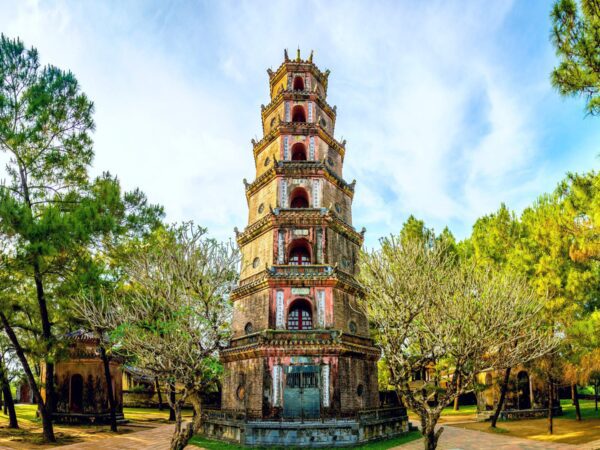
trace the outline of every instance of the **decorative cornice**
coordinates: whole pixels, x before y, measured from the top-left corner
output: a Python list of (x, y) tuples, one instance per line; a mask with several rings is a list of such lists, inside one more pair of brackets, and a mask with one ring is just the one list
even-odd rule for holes
[(347, 238), (360, 247), (364, 239), (364, 231), (358, 232), (331, 209), (319, 208), (304, 208), (300, 209), (294, 208), (288, 209), (277, 209), (269, 213), (257, 221), (250, 225), (242, 232), (237, 234), (236, 238), (239, 246), (243, 246), (257, 237), (270, 230), (287, 226), (325, 226)]
[(286, 89), (278, 93), (276, 97), (272, 99), (268, 105), (261, 105), (261, 116), (263, 124), (263, 133), (265, 128), (265, 118), (284, 101), (288, 100), (315, 101), (319, 106), (329, 117), (335, 124), (337, 113), (337, 107), (331, 107), (323, 97), (317, 92), (312, 92), (307, 90), (301, 91), (295, 91), (290, 89)]
[(271, 69), (266, 70), (269, 76), (270, 92), (273, 97), (273, 90), (275, 86), (283, 76), (289, 72), (301, 72), (310, 71), (323, 87), (325, 91), (327, 91), (328, 77), (331, 71), (327, 70), (322, 73), (312, 61), (312, 57), (305, 61), (297, 57), (296, 60), (288, 60), (286, 51), (284, 61), (274, 73)]
[(282, 286), (286, 285), (293, 286), (321, 286), (326, 285), (339, 288), (347, 292), (357, 295), (364, 295), (364, 289), (362, 285), (356, 281), (353, 275), (341, 270), (337, 267), (325, 265), (295, 266), (278, 265), (270, 267), (259, 273), (240, 281), (239, 286), (231, 293), (231, 300), (235, 301), (242, 298), (269, 287)]
[(330, 147), (339, 153), (343, 161), (345, 154), (345, 141), (339, 142), (332, 136), (318, 123), (298, 122), (280, 122), (279, 125), (272, 130), (259, 141), (251, 140), (255, 160), (260, 152), (266, 148), (273, 140), (282, 135), (317, 135)]
[(279, 175), (301, 177), (314, 176), (322, 176), (330, 182), (342, 190), (352, 199), (354, 194), (355, 184), (355, 180), (351, 183), (347, 183), (344, 179), (339, 176), (322, 161), (280, 161), (274, 160), (272, 166), (264, 172), (251, 183), (249, 183), (244, 179), (247, 199)]
[(242, 359), (270, 356), (288, 356), (292, 355), (314, 356), (337, 355), (353, 355), (374, 361), (380, 357), (380, 350), (374, 346), (371, 339), (353, 335), (347, 335), (337, 330), (315, 330), (295, 332), (287, 330), (265, 330), (257, 333), (232, 340), (229, 347), (221, 352), (221, 359), (225, 362)]

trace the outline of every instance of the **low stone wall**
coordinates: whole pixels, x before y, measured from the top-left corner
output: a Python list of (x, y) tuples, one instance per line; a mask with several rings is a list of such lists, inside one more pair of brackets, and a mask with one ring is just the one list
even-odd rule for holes
[(227, 414), (207, 414), (202, 425), (202, 434), (209, 438), (251, 446), (284, 446), (329, 448), (354, 445), (376, 440), (389, 438), (401, 435), (411, 430), (406, 412), (403, 408), (393, 408), (398, 414), (390, 414), (391, 410), (372, 410), (364, 417), (345, 419), (298, 420), (272, 421), (244, 420), (243, 415)]
[[(524, 410), (507, 409), (500, 412), (499, 420), (515, 420), (547, 417), (548, 413), (548, 408), (535, 408), (533, 409), (522, 409)], [(492, 410), (487, 410), (477, 412), (477, 421), (489, 421), (495, 412)], [(563, 413), (561, 406), (555, 406), (553, 409), (553, 416), (561, 416)]]

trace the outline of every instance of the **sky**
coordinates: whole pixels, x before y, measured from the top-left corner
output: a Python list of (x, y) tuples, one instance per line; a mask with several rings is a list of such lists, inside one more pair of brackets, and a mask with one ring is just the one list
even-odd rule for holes
[(600, 118), (585, 116), (583, 99), (560, 97), (549, 83), (549, 75), (557, 60), (549, 39), (551, 0), (493, 1), (281, 1), (62, 1), (0, 0), (0, 31), (38, 49), (42, 62), (71, 70), (95, 105), (95, 157), (92, 174), (108, 171), (117, 175), (126, 189), (141, 188), (152, 202), (164, 205), (169, 222), (191, 220), (209, 229), (210, 234), (223, 240), (234, 236), (233, 227), (244, 228), (247, 223), (247, 207), (242, 179), (254, 180), (255, 172), (250, 139), (261, 139), (260, 105), (269, 103), (267, 68), (276, 69), (282, 63), (284, 47), (293, 55), (299, 47), (304, 58), (314, 49), (314, 61), (321, 70), (330, 69), (328, 103), (337, 106), (336, 139), (347, 139), (344, 178), (357, 181), (353, 207), (353, 222), (356, 228), (367, 227), (366, 246), (376, 246), (379, 237), (398, 232), (411, 213), (439, 232), (447, 225), (459, 240), (468, 236), (475, 219), (498, 209), (502, 201), (518, 213), (542, 193), (551, 191), (568, 171), (598, 170), (600, 163)]

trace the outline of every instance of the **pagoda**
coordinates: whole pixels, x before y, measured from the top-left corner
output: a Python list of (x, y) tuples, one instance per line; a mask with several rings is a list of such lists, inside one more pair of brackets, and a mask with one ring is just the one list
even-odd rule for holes
[[(252, 142), (256, 173), (254, 181), (244, 183), (249, 210), (247, 227), (236, 235), (242, 258), (240, 281), (232, 295), (233, 307), (232, 337), (229, 347), (220, 354), (224, 365), (221, 422), (208, 420), (207, 434), (247, 444), (340, 445), (362, 441), (379, 432), (359, 430), (359, 415), (380, 408), (377, 372), (377, 362), (381, 354), (370, 339), (368, 321), (356, 306), (356, 298), (362, 294), (362, 287), (356, 280), (358, 255), (363, 241), (364, 229), (359, 233), (352, 225), (352, 206), (355, 184), (346, 182), (342, 176), (346, 142), (335, 139), (336, 107), (327, 103), (328, 71), (321, 72), (313, 62), (312, 51), (308, 60), (302, 60), (299, 49), (296, 58), (291, 60), (286, 52), (284, 61), (276, 71), (269, 70), (270, 104), (261, 106), (263, 139)], [(377, 418), (388, 427), (377, 435), (403, 432), (408, 428), (404, 409), (399, 415)], [(250, 427), (233, 429), (226, 424), (241, 417)], [(340, 431), (338, 424), (346, 424), (346, 431)]]

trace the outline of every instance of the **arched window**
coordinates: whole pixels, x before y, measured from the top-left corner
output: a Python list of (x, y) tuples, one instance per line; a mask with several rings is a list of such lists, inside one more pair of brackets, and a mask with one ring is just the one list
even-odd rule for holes
[(310, 303), (304, 299), (298, 299), (292, 303), (289, 310), (287, 326), (288, 330), (312, 330), (312, 312)]
[(306, 115), (304, 107), (301, 105), (297, 105), (293, 107), (292, 114), (292, 122), (306, 122)]
[(299, 76), (297, 76), (294, 78), (293, 85), (293, 90), (296, 91), (303, 91), (304, 89), (304, 82), (303, 77)]
[(308, 242), (304, 239), (300, 239), (292, 242), (291, 247), (289, 254), (288, 264), (293, 265), (307, 265), (311, 263), (310, 256), (310, 250)]
[(78, 374), (71, 375), (70, 386), (70, 412), (79, 413), (83, 412), (83, 384), (84, 384), (82, 375)]
[(305, 189), (301, 188), (302, 187), (298, 187), (292, 191), (290, 198), (290, 208), (308, 208), (309, 206), (308, 194)]
[(299, 161), (303, 161), (307, 160), (307, 155), (306, 148), (304, 144), (300, 142), (298, 142), (292, 146), (291, 152), (292, 154), (292, 160)]

